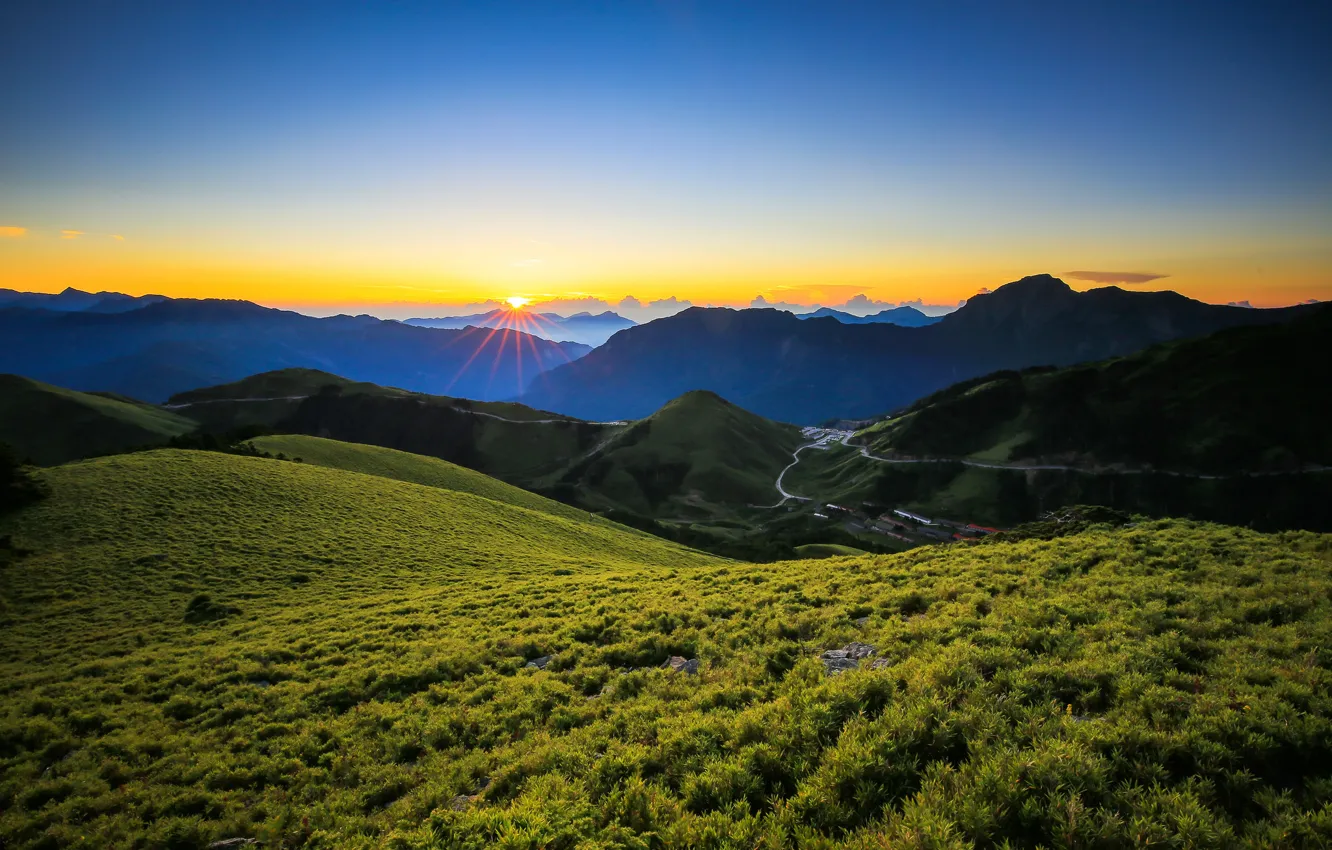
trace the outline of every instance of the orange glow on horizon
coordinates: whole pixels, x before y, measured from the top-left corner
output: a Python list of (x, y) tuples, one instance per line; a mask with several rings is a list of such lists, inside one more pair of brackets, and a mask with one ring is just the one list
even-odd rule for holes
[[(558, 279), (506, 281), (463, 268), (431, 268), (388, 260), (383, 263), (326, 261), (323, 265), (293, 262), (290, 258), (229, 256), (180, 248), (167, 253), (143, 239), (60, 238), (62, 234), (9, 225), (1, 229), (0, 288), (51, 293), (70, 287), (88, 291), (113, 291), (133, 295), (158, 294), (170, 297), (238, 299), (294, 310), (427, 316), (450, 315), (456, 307), (485, 305), (521, 310), (552, 301), (598, 299), (614, 310), (627, 295), (644, 304), (672, 297), (695, 305), (744, 307), (761, 294), (769, 303), (836, 306), (859, 294), (884, 303), (910, 302), (954, 306), (978, 292), (1030, 274), (1052, 273), (1080, 291), (1105, 284), (1072, 278), (1071, 269), (1129, 269), (1163, 276), (1124, 287), (1139, 290), (1170, 290), (1214, 304), (1245, 300), (1258, 307), (1284, 306), (1310, 300), (1332, 300), (1332, 260), (1320, 254), (1287, 256), (1241, 255), (1124, 258), (1068, 252), (1023, 260), (1012, 254), (969, 257), (858, 257), (781, 265), (694, 261), (584, 264)], [(524, 295), (498, 296), (494, 293), (516, 290)], [(596, 313), (606, 307), (586, 305)]]

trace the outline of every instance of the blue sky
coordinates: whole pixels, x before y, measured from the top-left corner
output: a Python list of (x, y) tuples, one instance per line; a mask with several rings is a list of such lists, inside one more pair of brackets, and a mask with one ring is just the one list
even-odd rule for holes
[(1204, 298), (1284, 302), (1332, 294), (1332, 26), (1327, 4), (1023, 3), (108, 3), (8, 3), (0, 13), (0, 113), (0, 225), (25, 232), (0, 243), (1, 285), (51, 289), (63, 284), (303, 301), (474, 301), (496, 296), (633, 295), (738, 302), (762, 292), (810, 302), (862, 290), (876, 297), (950, 300), (1028, 272), (1088, 269), (1166, 273), (1167, 284)]

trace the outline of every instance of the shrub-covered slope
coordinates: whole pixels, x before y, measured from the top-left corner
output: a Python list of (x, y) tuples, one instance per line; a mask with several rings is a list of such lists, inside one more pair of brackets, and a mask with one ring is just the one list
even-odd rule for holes
[(126, 398), (69, 390), (14, 375), (0, 375), (0, 441), (12, 445), (18, 457), (46, 465), (157, 443), (165, 443), (169, 438), (196, 430), (198, 423), (168, 411)]
[[(276, 460), (162, 450), (44, 470), (51, 497), (0, 522), (26, 555), (5, 551), (0, 615), (0, 835), (8, 846), (201, 847), (214, 840), (254, 837), (262, 847), (689, 847), (1073, 846), (1322, 847), (1332, 838), (1332, 539), (1309, 534), (1274, 535), (1175, 521), (1086, 530), (1076, 536), (769, 565), (725, 563), (653, 540), (435, 488)], [(817, 654), (857, 640), (874, 649), (853, 671), (831, 676)], [(700, 660), (697, 674), (659, 669), (670, 655)]]

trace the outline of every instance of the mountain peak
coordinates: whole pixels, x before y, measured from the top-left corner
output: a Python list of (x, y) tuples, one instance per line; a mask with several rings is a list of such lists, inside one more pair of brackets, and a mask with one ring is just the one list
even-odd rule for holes
[(996, 292), (1020, 290), (1026, 292), (1056, 292), (1060, 293), (1071, 292), (1072, 288), (1066, 283), (1060, 279), (1047, 273), (1026, 276), (1016, 281), (1001, 286)]

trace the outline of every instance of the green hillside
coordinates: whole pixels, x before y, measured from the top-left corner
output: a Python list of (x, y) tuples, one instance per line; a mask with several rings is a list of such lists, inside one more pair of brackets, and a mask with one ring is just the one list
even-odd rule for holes
[(14, 375), (0, 375), (0, 442), (11, 444), (18, 456), (43, 465), (59, 464), (72, 459), (120, 451), (127, 448), (166, 442), (171, 437), (195, 431), (197, 423), (174, 413), (123, 397), (75, 391), (53, 386)]
[(770, 505), (779, 498), (773, 483), (802, 441), (798, 428), (768, 420), (737, 407), (710, 392), (698, 391), (680, 396), (646, 419), (637, 421), (560, 476), (553, 488), (590, 504), (624, 509), (647, 516), (711, 519), (728, 516), (750, 505)]
[[(643, 847), (1102, 846), (1321, 847), (1332, 838), (1332, 537), (1269, 534), (1175, 521), (1092, 527), (1074, 536), (915, 550), (904, 555), (758, 565), (727, 563), (655, 540), (439, 488), (280, 460), (167, 450), (81, 462), (43, 471), (51, 497), (0, 522), (15, 547), (0, 554), (0, 841), (8, 847), (190, 848), (245, 837), (266, 848)], [(817, 656), (858, 640), (874, 648), (864, 661), (823, 661)], [(696, 676), (659, 669), (671, 655), (700, 661)]]
[(375, 446), (351, 443), (301, 435), (279, 435), (255, 438), (249, 441), (258, 451), (294, 458), (321, 466), (379, 476), (479, 496), (496, 501), (579, 520), (588, 520), (588, 512), (551, 500), (477, 472), (439, 459)]
[(1332, 381), (1310, 379), (1310, 372), (1332, 361), (1332, 308), (1286, 324), (1228, 330), (1207, 337), (1157, 346), (1131, 356), (1068, 368), (1002, 372), (959, 384), (916, 402), (904, 414), (875, 425), (858, 435), (874, 454), (964, 457), (1003, 462), (1055, 461), (1091, 466), (1113, 464), (1216, 473), (1297, 468), (1303, 465), (1332, 465), (1332, 433), (1320, 412), (1332, 408)]

